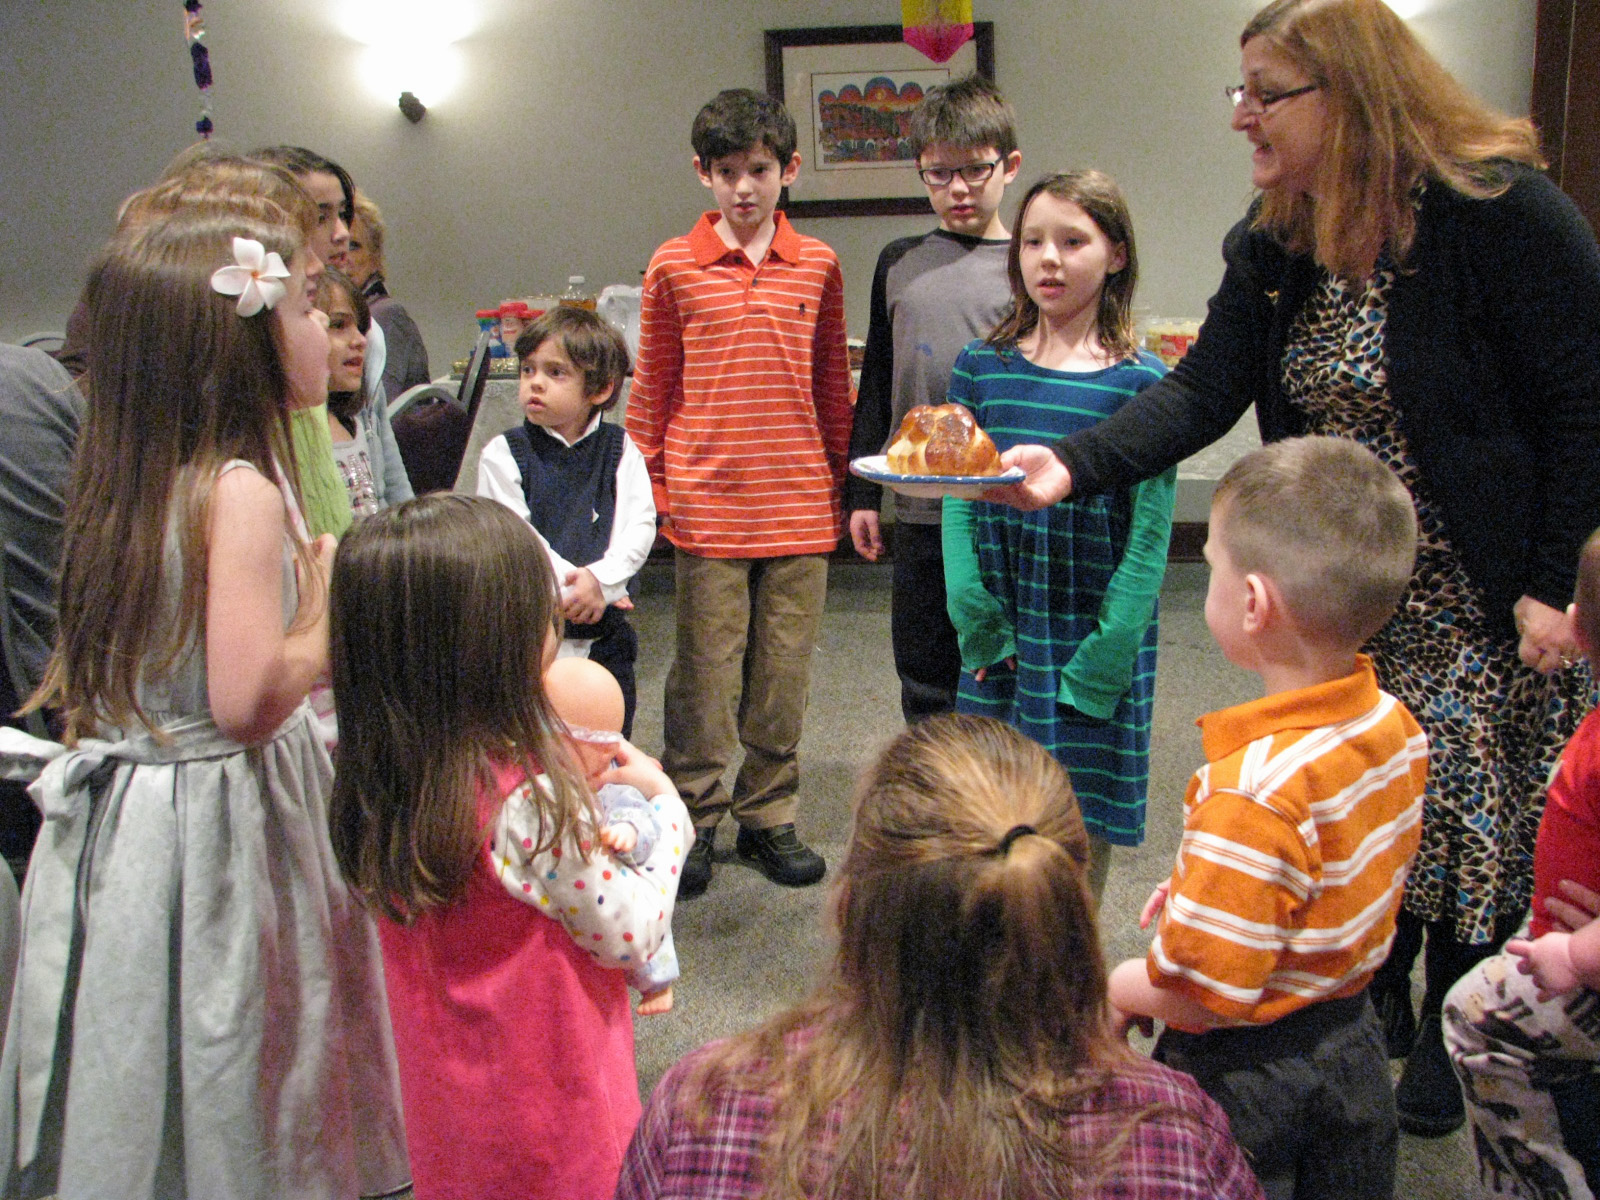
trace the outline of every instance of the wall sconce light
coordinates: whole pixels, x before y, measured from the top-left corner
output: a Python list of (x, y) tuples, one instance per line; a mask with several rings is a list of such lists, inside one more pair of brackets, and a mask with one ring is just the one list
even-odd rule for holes
[(420, 122), (431, 107), (448, 98), (464, 74), (463, 54), (457, 44), (483, 26), (485, 0), (402, 0), (341, 0), (329, 9), (342, 32), (364, 46), (358, 70), (373, 93), (391, 103), (397, 95), (400, 112), (413, 124)]

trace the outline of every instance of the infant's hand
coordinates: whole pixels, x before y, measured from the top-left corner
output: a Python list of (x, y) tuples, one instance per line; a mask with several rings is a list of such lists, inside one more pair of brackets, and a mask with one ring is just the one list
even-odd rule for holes
[(673, 1004), (673, 990), (671, 984), (642, 997), (636, 1009), (637, 1014), (645, 1016), (660, 1015), (670, 1012)]
[(601, 828), (599, 839), (603, 847), (613, 855), (622, 855), (631, 852), (637, 843), (638, 832), (631, 822), (620, 821)]
[(674, 785), (662, 769), (659, 761), (646, 754), (625, 740), (618, 740), (611, 749), (617, 765), (600, 775), (600, 783), (628, 784), (636, 788), (648, 799), (666, 793), (677, 794)]
[(1524, 939), (1512, 939), (1505, 944), (1507, 952), (1519, 958), (1518, 969), (1521, 973), (1531, 975), (1538, 988), (1538, 999), (1543, 1002), (1554, 996), (1571, 992), (1581, 985), (1571, 957), (1571, 933), (1551, 932), (1531, 941)]
[(1153, 920), (1157, 918), (1164, 907), (1170, 890), (1171, 882), (1169, 878), (1154, 889), (1143, 908), (1139, 918), (1139, 927), (1143, 929), (1147, 928)]
[(603, 615), (606, 605), (600, 586), (592, 572), (587, 567), (579, 567), (568, 573), (562, 587), (561, 596), (563, 615), (570, 623), (591, 624), (599, 621)]

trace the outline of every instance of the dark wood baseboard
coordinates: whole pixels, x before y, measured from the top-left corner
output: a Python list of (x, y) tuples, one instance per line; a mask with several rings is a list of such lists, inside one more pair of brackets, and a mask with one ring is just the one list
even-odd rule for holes
[(1168, 562), (1203, 562), (1203, 547), (1207, 537), (1208, 523), (1195, 521), (1174, 523), (1169, 546)]

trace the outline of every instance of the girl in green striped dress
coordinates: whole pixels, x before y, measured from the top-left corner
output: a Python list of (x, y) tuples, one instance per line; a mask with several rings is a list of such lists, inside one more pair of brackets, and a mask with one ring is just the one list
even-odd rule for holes
[[(943, 535), (949, 609), (960, 639), (963, 666), (956, 708), (1001, 718), (1044, 746), (1068, 770), (1091, 837), (1091, 885), (1099, 899), (1113, 844), (1138, 845), (1143, 837), (1157, 636), (1156, 609), (1169, 541), (1176, 469), (1125, 490), (1026, 512), (1000, 504), (945, 499)], [(1165, 372), (1161, 362), (1135, 345), (1130, 314), (1138, 267), (1131, 221), (1120, 188), (1099, 171), (1078, 171), (1041, 179), (1024, 197), (1007, 258), (1013, 305), (989, 338), (966, 346), (954, 368), (949, 398), (970, 407), (1002, 453), (1015, 444), (1052, 442), (1104, 418)]]

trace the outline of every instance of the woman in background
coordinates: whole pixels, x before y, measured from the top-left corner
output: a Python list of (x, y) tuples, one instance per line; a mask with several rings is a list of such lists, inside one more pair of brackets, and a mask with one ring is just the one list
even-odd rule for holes
[(348, 258), (348, 273), (367, 301), (373, 318), (383, 330), (387, 345), (387, 356), (383, 372), (384, 391), (389, 398), (396, 398), (412, 386), (429, 383), (431, 379), (426, 348), (418, 328), (406, 309), (388, 294), (385, 280), (384, 243), (386, 229), (380, 209), (370, 198), (358, 190), (355, 194)]
[[(1581, 544), (1600, 521), (1600, 249), (1583, 217), (1546, 177), (1532, 124), (1493, 111), (1469, 94), (1428, 53), (1382, 0), (1275, 0), (1250, 20), (1241, 35), (1243, 86), (1228, 89), (1235, 128), (1250, 140), (1257, 201), (1224, 242), (1226, 271), (1196, 345), (1171, 374), (1106, 421), (1053, 446), (1014, 447), (1003, 461), (1028, 469), (1028, 480), (992, 497), (1032, 508), (1150, 478), (1223, 435), (1253, 402), (1265, 440), (1311, 433), (1351, 437), (1370, 447), (1409, 487), (1419, 516), (1416, 574), (1397, 614), (1368, 645), (1382, 687), (1410, 708), (1430, 739), (1429, 777), (1419, 857), (1409, 878), (1394, 949), (1371, 986), (1394, 1056), (1410, 1055), (1396, 1095), (1402, 1129), (1439, 1136), (1463, 1124), (1463, 1103), (1443, 1045), (1439, 1015), (1446, 990), (1515, 931), (1530, 900), (1533, 848), (1550, 771), (1595, 695), (1566, 614)], [(1419, 1028), (1411, 1006), (1410, 969), (1426, 938), (1425, 988)]]

